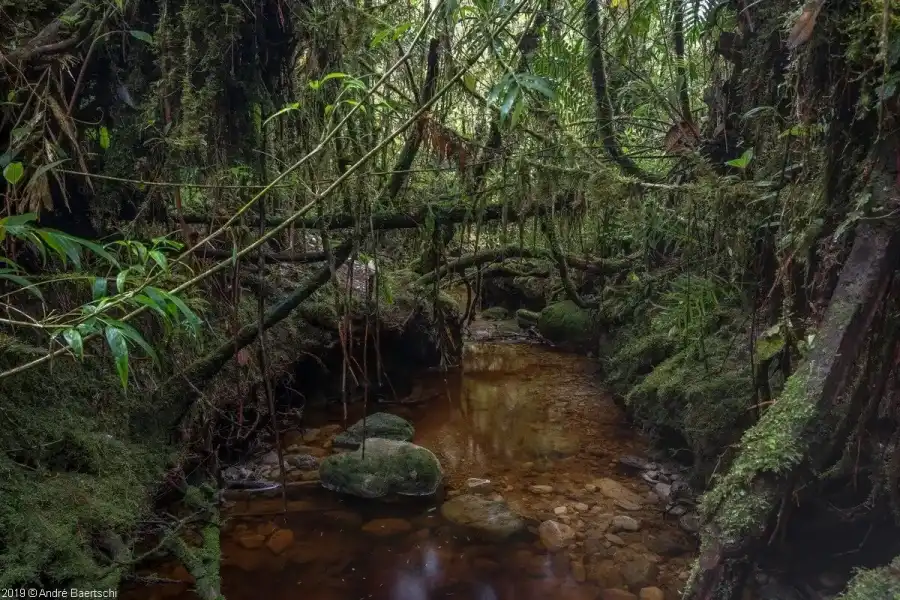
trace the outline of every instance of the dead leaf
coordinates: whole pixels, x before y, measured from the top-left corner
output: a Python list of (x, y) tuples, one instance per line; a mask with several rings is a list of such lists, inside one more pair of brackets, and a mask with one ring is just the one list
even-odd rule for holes
[(674, 125), (668, 130), (664, 139), (664, 148), (667, 153), (689, 152), (696, 147), (700, 139), (700, 134), (695, 124), (688, 121), (682, 121)]
[(826, 0), (811, 0), (805, 5), (801, 14), (795, 23), (791, 31), (787, 41), (787, 46), (792, 50), (809, 41), (814, 31), (817, 19)]

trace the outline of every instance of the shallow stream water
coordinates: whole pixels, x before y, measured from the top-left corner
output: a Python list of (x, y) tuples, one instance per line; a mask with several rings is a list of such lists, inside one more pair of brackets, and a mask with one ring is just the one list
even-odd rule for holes
[[(530, 521), (531, 532), (504, 543), (489, 543), (473, 538), (441, 519), (437, 500), (396, 504), (341, 498), (312, 484), (291, 488), (287, 515), (281, 515), (281, 498), (255, 499), (232, 503), (222, 534), (222, 592), (228, 600), (274, 599), (333, 600), (433, 600), (449, 598), (480, 600), (595, 600), (610, 588), (629, 589), (636, 596), (618, 595), (609, 598), (636, 598), (642, 588), (654, 588), (662, 595), (646, 596), (652, 600), (673, 598), (687, 571), (693, 545), (672, 519), (665, 519), (648, 486), (635, 475), (620, 470), (618, 457), (643, 454), (647, 447), (600, 385), (595, 361), (524, 343), (481, 342), (467, 344), (461, 369), (447, 373), (429, 373), (418, 378), (407, 405), (369, 409), (394, 411), (416, 424), (415, 442), (434, 451), (444, 467), (448, 497), (466, 491), (468, 477), (491, 480), (491, 494)], [(536, 525), (549, 518), (568, 524), (577, 531), (577, 541), (565, 550), (549, 553), (536, 535)], [(147, 584), (124, 594), (134, 599), (195, 597), (186, 583)], [(308, 416), (316, 430), (301, 432), (304, 442), (327, 453), (327, 439), (341, 415), (322, 414)], [(642, 499), (640, 506), (626, 507), (601, 491), (603, 478), (615, 480)], [(610, 528), (611, 517), (630, 516), (640, 527), (635, 531)], [(182, 566), (165, 565), (156, 574), (174, 580), (188, 579)]]

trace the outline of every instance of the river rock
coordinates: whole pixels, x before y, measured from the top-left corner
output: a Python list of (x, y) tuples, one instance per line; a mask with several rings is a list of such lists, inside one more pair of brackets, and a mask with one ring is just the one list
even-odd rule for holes
[(688, 513), (681, 516), (678, 520), (678, 522), (682, 529), (690, 533), (695, 534), (700, 531), (701, 523), (699, 515), (696, 513)]
[(308, 454), (301, 454), (297, 455), (285, 456), (285, 462), (292, 467), (303, 471), (316, 470), (320, 467), (320, 462), (318, 458)]
[(266, 536), (258, 533), (246, 533), (239, 536), (237, 539), (238, 544), (242, 547), (249, 550), (257, 549), (262, 547), (266, 540)]
[(598, 600), (638, 600), (638, 597), (627, 591), (613, 588), (615, 589), (606, 589), (601, 591)]
[(525, 522), (509, 508), (505, 502), (496, 502), (477, 495), (463, 494), (445, 502), (441, 507), (441, 513), (443, 517), (452, 523), (470, 530), (489, 540), (503, 540), (525, 529)]
[(616, 563), (608, 559), (604, 559), (597, 561), (591, 561), (587, 568), (587, 578), (596, 583), (601, 587), (608, 588), (612, 588), (622, 586), (624, 581), (620, 571)]
[(294, 533), (289, 529), (280, 529), (271, 534), (266, 544), (267, 548), (274, 554), (279, 555), (292, 545), (294, 541)]
[[(614, 480), (608, 478), (604, 478), (595, 482), (599, 490), (602, 494), (610, 499), (627, 510), (634, 510), (639, 509), (643, 499), (636, 493), (630, 490)], [(630, 506), (634, 506), (638, 508), (626, 508)]]
[(650, 584), (654, 583), (658, 574), (658, 567), (654, 563), (644, 556), (636, 555), (622, 564), (621, 571), (623, 577), (626, 583), (629, 587), (634, 589), (641, 588)]
[(640, 530), (640, 522), (632, 517), (625, 515), (618, 515), (613, 518), (610, 524), (610, 528), (613, 532), (626, 531), (634, 532)]
[(559, 345), (576, 348), (582, 347), (586, 348), (592, 345), (596, 339), (598, 332), (597, 323), (592, 312), (578, 307), (573, 301), (568, 300), (548, 305), (540, 312), (537, 325), (539, 333), (546, 339)]
[(548, 494), (553, 492), (553, 487), (548, 485), (532, 485), (529, 489), (532, 493), (539, 494)]
[(493, 493), (493, 484), (489, 479), (469, 478), (466, 483), (469, 493), (487, 495)]
[(413, 528), (411, 523), (405, 519), (393, 518), (383, 518), (370, 521), (362, 527), (362, 531), (373, 535), (387, 537), (409, 532)]
[(413, 439), (414, 433), (413, 425), (401, 417), (387, 413), (379, 412), (368, 416), (352, 425), (345, 431), (334, 437), (333, 442), (334, 447), (357, 449), (362, 441), (364, 430), (366, 438), (376, 438), (409, 442)]
[(639, 595), (639, 600), (665, 600), (665, 593), (660, 588), (656, 587), (645, 587), (640, 590)]
[(553, 511), (555, 515), (560, 516), (565, 515), (567, 512), (567, 507), (565, 506), (556, 506)]
[(436, 493), (442, 482), (442, 473), (439, 461), (430, 450), (407, 442), (387, 439), (371, 438), (366, 440), (363, 457), (363, 447), (355, 451), (332, 455), (322, 461), (319, 472), (322, 486), (333, 491), (364, 498), (380, 498), (395, 494), (405, 496), (430, 496)]
[(552, 552), (556, 552), (571, 545), (575, 542), (575, 530), (568, 525), (549, 520), (542, 522), (538, 529), (538, 533), (543, 544), (546, 548)]

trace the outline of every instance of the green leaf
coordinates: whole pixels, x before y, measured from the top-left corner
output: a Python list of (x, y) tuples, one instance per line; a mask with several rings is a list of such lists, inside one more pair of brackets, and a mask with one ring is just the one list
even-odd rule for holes
[(3, 169), (3, 174), (6, 181), (12, 185), (16, 185), (21, 180), (24, 175), (24, 168), (21, 162), (11, 162)]
[(108, 128), (102, 125), (99, 129), (99, 143), (101, 148), (105, 150), (109, 148), (110, 142), (110, 138)]
[(142, 348), (149, 357), (153, 360), (155, 364), (159, 365), (159, 359), (156, 352), (136, 329), (127, 323), (120, 321), (116, 321), (114, 324), (122, 333), (125, 337), (137, 344)]
[(273, 114), (263, 121), (261, 126), (265, 127), (268, 122), (277, 117), (288, 112), (294, 111), (300, 109), (300, 102), (295, 102), (288, 105)]
[(43, 302), (44, 298), (38, 287), (34, 286), (34, 284), (25, 278), (10, 272), (5, 269), (0, 272), (0, 279), (6, 279), (21, 287), (23, 290), (27, 291), (39, 299)]
[(130, 30), (129, 32), (132, 37), (139, 40), (149, 44), (153, 44), (153, 39), (152, 35), (144, 31), (138, 30)]
[(551, 87), (548, 79), (544, 77), (540, 77), (532, 75), (519, 75), (517, 78), (522, 86), (529, 90), (543, 95), (552, 101), (557, 97), (554, 91)]
[(161, 316), (167, 325), (170, 319), (170, 315), (166, 311), (164, 306), (162, 306), (154, 300), (148, 296), (143, 294), (140, 294), (131, 299), (138, 304), (146, 306)]
[(125, 286), (129, 269), (127, 268), (118, 273), (116, 279), (116, 288), (119, 295), (125, 291)]
[(150, 258), (152, 258), (157, 265), (164, 271), (168, 270), (168, 265), (166, 256), (162, 252), (158, 250), (151, 250), (149, 253)]
[(128, 362), (128, 349), (126, 340), (121, 330), (113, 326), (107, 326), (105, 330), (105, 336), (110, 349), (114, 358), (116, 369), (123, 388), (127, 390), (129, 363)]
[(76, 266), (80, 268), (80, 253), (77, 247), (75, 247), (67, 240), (63, 237), (58, 235), (52, 230), (43, 229), (36, 232), (47, 246), (57, 253), (65, 266), (67, 263), (67, 259), (71, 259)]
[(500, 109), (501, 120), (506, 120), (508, 117), (515, 103), (519, 96), (520, 87), (514, 84), (510, 85)]
[(79, 359), (83, 358), (83, 339), (81, 333), (76, 329), (66, 329), (61, 333), (64, 339), (73, 352)]
[(746, 149), (741, 156), (735, 159), (730, 160), (725, 163), (726, 165), (741, 169), (745, 169), (749, 165), (753, 158), (754, 153), (752, 148)]
[(87, 240), (66, 234), (59, 234), (76, 244), (82, 245), (114, 266), (119, 268), (119, 263), (116, 258), (100, 245)]
[(168, 293), (167, 297), (178, 309), (181, 312), (191, 329), (196, 331), (201, 323), (200, 318), (179, 298), (175, 295)]
[(94, 279), (92, 286), (92, 299), (96, 301), (106, 296), (107, 292), (107, 279), (103, 277), (98, 277)]

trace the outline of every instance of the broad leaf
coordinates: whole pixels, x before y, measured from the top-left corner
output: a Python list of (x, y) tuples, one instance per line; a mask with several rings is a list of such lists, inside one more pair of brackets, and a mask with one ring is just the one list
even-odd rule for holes
[(152, 35), (144, 31), (138, 30), (130, 30), (129, 32), (132, 37), (139, 40), (149, 44), (153, 44), (153, 39)]
[(83, 339), (81, 333), (76, 329), (66, 329), (61, 333), (64, 339), (73, 352), (79, 359), (83, 358)]
[(24, 168), (21, 162), (11, 162), (3, 169), (3, 174), (6, 181), (12, 185), (16, 185), (21, 180), (24, 175)]

